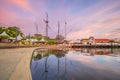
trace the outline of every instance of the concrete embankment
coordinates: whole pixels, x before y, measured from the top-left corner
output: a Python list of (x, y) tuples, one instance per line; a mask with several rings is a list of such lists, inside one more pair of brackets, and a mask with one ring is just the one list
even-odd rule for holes
[(30, 67), (30, 63), (32, 52), (38, 47), (33, 47), (35, 48), (20, 48), (4, 49), (0, 49), (0, 80), (32, 80), (31, 76)]
[[(27, 48), (23, 47), (24, 48), (18, 48), (18, 47), (16, 48), (12, 47), (9, 49), (8, 50), (6, 46), (5, 49), (0, 49), (0, 80), (32, 80), (31, 75), (30, 68), (30, 64), (33, 51), (38, 48), (40, 48), (42, 47), (31, 47)], [(63, 48), (63, 46), (43, 46), (42, 48)]]

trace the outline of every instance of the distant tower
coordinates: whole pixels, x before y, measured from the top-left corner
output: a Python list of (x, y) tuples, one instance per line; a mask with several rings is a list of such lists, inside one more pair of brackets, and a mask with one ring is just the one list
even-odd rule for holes
[(46, 20), (44, 20), (44, 21), (46, 25), (46, 37), (48, 37), (48, 22), (49, 24), (48, 17), (48, 13), (46, 13)]

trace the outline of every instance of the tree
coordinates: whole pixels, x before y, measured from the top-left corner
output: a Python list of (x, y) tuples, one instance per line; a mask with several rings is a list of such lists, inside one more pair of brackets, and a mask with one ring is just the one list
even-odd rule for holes
[(5, 27), (0, 27), (0, 34), (1, 34), (5, 31)]
[(56, 40), (64, 40), (64, 37), (61, 35), (57, 35), (56, 38)]
[(38, 41), (42, 39), (42, 36), (37, 36), (37, 39)]
[(113, 40), (108, 41), (111, 43), (112, 43), (115, 41)]
[(40, 34), (34, 34), (34, 35), (38, 41), (42, 39), (42, 35)]
[(64, 39), (65, 38), (61, 35), (57, 35), (55, 39), (57, 40), (57, 43), (63, 43)]
[(23, 36), (23, 34), (18, 27), (14, 26), (13, 27), (9, 27), (5, 29), (6, 34), (7, 34), (11, 37), (16, 38), (19, 34), (22, 38)]

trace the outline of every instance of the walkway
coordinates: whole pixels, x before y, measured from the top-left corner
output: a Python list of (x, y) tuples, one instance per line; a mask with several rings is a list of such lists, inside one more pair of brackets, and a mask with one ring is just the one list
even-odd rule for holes
[(14, 48), (10, 49), (0, 49), (0, 80), (31, 80), (30, 65), (30, 61), (32, 53), (35, 48)]

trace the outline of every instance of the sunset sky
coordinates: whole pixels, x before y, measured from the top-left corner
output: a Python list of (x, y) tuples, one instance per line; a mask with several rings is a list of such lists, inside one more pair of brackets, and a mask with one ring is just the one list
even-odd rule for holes
[(93, 36), (97, 38), (120, 38), (120, 0), (0, 0), (0, 26), (7, 26), (7, 27), (11, 26), (15, 26), (19, 27), (24, 34), (27, 35), (30, 33), (31, 35), (35, 33), (36, 33), (36, 28), (34, 23), (36, 23), (37, 24), (39, 29), (38, 32), (41, 34), (45, 35), (45, 24), (43, 20), (44, 19), (46, 18), (46, 14), (45, 14), (47, 11), (49, 18), (49, 36), (54, 38), (55, 37), (57, 33), (57, 29), (58, 21), (60, 21), (60, 34), (64, 36), (65, 29), (65, 20), (67, 23), (67, 39), (75, 39), (88, 38), (89, 36)]

